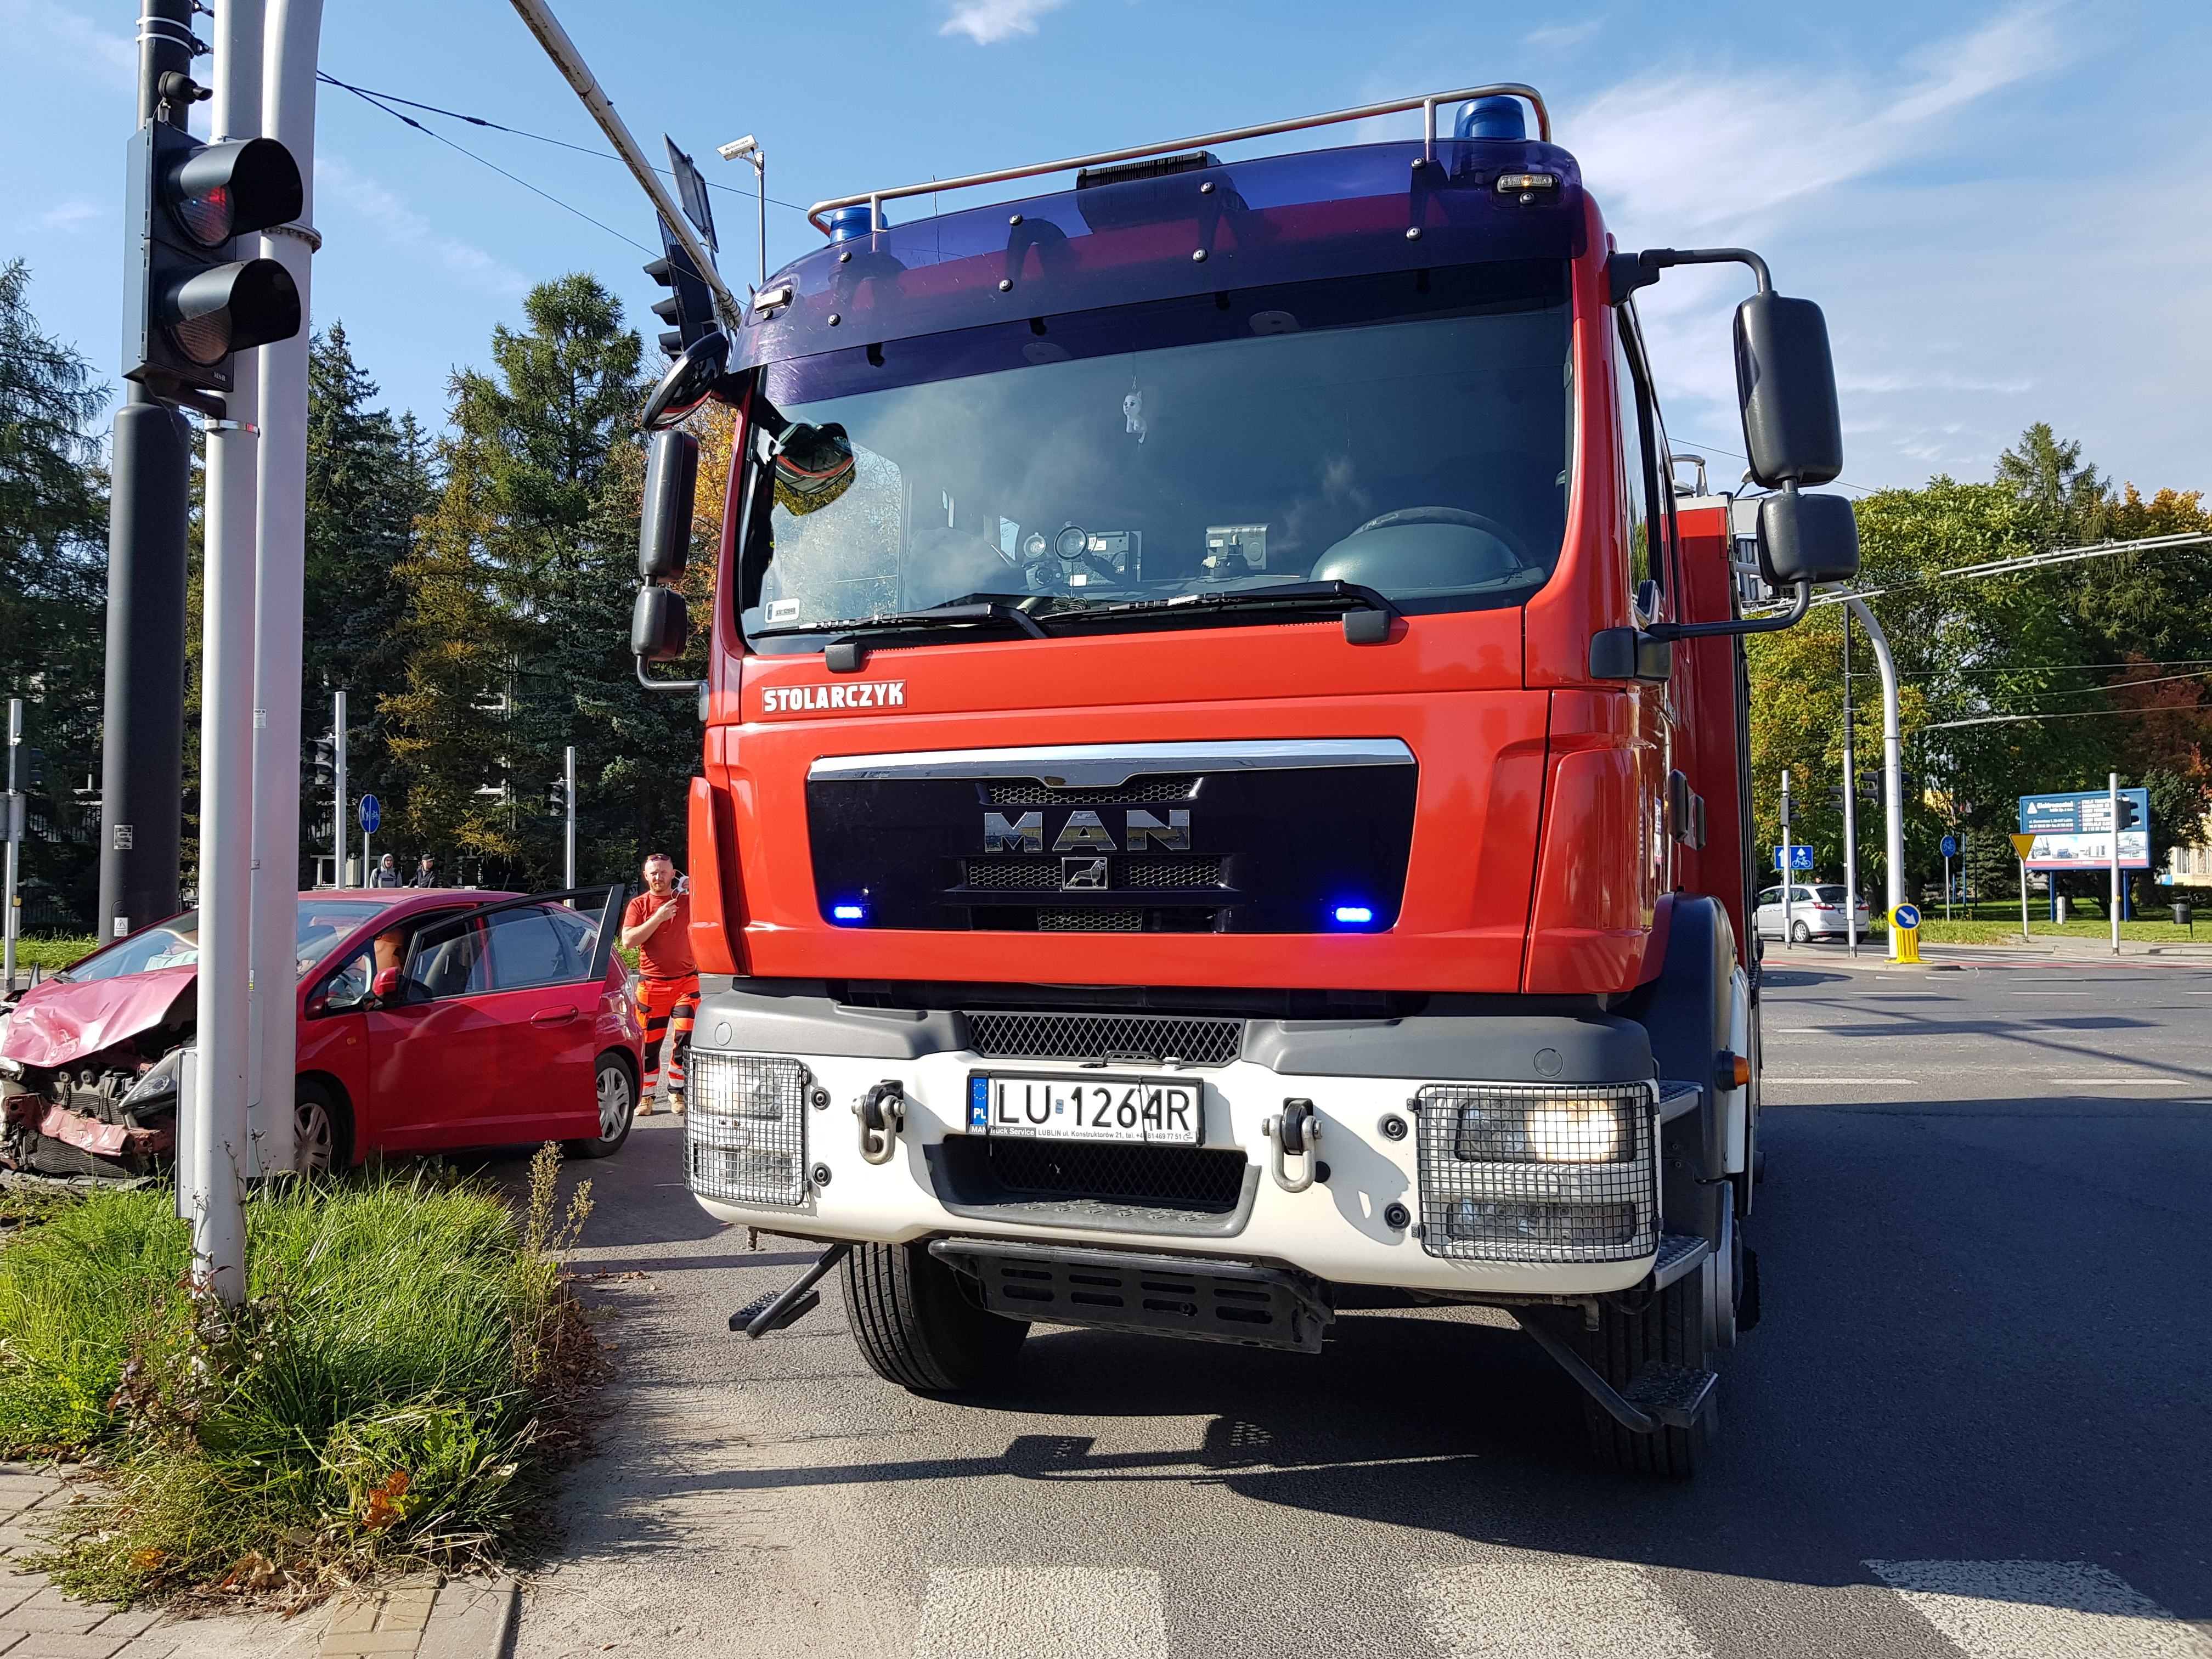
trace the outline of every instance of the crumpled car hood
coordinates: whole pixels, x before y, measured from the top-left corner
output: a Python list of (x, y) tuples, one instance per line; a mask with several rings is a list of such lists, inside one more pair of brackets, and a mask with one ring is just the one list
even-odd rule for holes
[(23, 994), (0, 1033), (0, 1056), (29, 1066), (52, 1067), (93, 1054), (140, 1032), (163, 1024), (179, 999), (191, 994), (197, 980), (197, 965), (185, 964), (109, 979), (78, 983), (46, 982)]

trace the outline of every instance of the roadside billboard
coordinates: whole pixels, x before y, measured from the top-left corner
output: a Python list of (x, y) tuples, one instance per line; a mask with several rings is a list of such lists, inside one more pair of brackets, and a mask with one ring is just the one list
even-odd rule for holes
[[(2019, 801), (2020, 832), (2035, 837), (2025, 861), (2030, 871), (2111, 868), (2112, 859), (2112, 813), (2110, 792), (2100, 790), (2021, 797)], [(2135, 826), (2122, 829), (2118, 836), (2121, 869), (2150, 869), (2148, 793), (2143, 788), (2120, 790), (2121, 801), (2135, 805)]]

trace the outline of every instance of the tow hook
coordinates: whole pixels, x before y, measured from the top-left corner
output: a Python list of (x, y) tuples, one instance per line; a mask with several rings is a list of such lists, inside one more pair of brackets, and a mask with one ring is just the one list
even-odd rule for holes
[[(1318, 1143), (1322, 1130), (1319, 1116), (1310, 1099), (1297, 1098), (1285, 1101), (1283, 1112), (1263, 1120), (1261, 1129), (1270, 1143), (1271, 1173), (1277, 1184), (1286, 1193), (1300, 1193), (1312, 1185), (1318, 1170)], [(1304, 1174), (1293, 1179), (1285, 1170), (1285, 1158), (1302, 1159)]]
[(729, 1317), (729, 1328), (755, 1340), (790, 1326), (821, 1304), (821, 1294), (813, 1287), (841, 1262), (853, 1248), (849, 1243), (831, 1245), (799, 1279), (782, 1291), (765, 1294)]
[(860, 1121), (860, 1151), (866, 1163), (878, 1165), (888, 1163), (895, 1151), (898, 1130), (902, 1124), (905, 1104), (902, 1082), (889, 1079), (872, 1087), (853, 1109)]

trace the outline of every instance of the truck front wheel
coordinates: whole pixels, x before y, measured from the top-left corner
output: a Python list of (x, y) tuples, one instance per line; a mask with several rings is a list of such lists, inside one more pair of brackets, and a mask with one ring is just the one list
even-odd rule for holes
[[(1712, 1325), (1705, 1304), (1710, 1274), (1692, 1271), (1657, 1293), (1638, 1297), (1627, 1294), (1600, 1304), (1598, 1330), (1583, 1334), (1584, 1356), (1592, 1367), (1617, 1390), (1626, 1391), (1650, 1362), (1659, 1361), (1700, 1370), (1713, 1370)], [(1696, 1474), (1709, 1454), (1718, 1431), (1716, 1390), (1709, 1394), (1689, 1429), (1663, 1426), (1650, 1435), (1629, 1431), (1593, 1401), (1585, 1401), (1585, 1413), (1593, 1452), (1601, 1462), (1640, 1473), (1686, 1478)]]
[(1030, 1329), (1028, 1322), (1008, 1319), (972, 1304), (963, 1295), (955, 1272), (928, 1254), (926, 1243), (856, 1245), (842, 1261), (842, 1274), (849, 1325), (863, 1356), (879, 1376), (911, 1390), (926, 1393), (958, 1392), (986, 1385), (1009, 1370)]

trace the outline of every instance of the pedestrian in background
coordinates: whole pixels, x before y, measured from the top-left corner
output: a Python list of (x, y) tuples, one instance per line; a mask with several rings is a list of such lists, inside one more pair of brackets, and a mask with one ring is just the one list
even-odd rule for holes
[(374, 889), (397, 889), (403, 886), (402, 878), (397, 868), (394, 855), (389, 853), (382, 855), (377, 866), (372, 870), (367, 886)]
[(422, 855), (418, 867), (409, 884), (416, 888), (441, 888), (443, 884), (435, 867), (434, 856), (426, 853)]
[(649, 1115), (659, 1079), (663, 1045), (668, 1048), (668, 1093), (672, 1111), (680, 1115), (685, 1109), (684, 1064), (699, 1000), (700, 987), (689, 936), (690, 908), (688, 895), (678, 890), (678, 875), (671, 857), (658, 852), (647, 857), (641, 872), (647, 890), (630, 901), (622, 918), (621, 943), (639, 951), (641, 976), (636, 996), (637, 1012), (645, 1034), (647, 1073), (637, 1115)]

